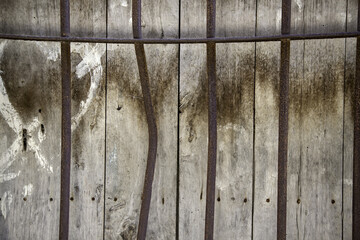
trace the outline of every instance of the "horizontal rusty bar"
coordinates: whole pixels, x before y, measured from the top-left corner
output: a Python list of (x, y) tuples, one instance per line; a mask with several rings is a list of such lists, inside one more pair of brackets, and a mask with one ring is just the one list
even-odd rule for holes
[(228, 37), (200, 38), (189, 38), (157, 39), (145, 39), (143, 38), (139, 39), (131, 38), (133, 39), (113, 38), (104, 38), (82, 37), (71, 37), (49, 36), (24, 35), (10, 34), (0, 34), (0, 39), (18, 40), (33, 41), (41, 41), (64, 42), (77, 42), (100, 43), (127, 44), (141, 43), (146, 44), (193, 44), (214, 42), (217, 43), (225, 43), (248, 42), (256, 42), (279, 41), (286, 39), (295, 40), (327, 39), (336, 38), (345, 38), (360, 37), (360, 31), (355, 32), (344, 32), (326, 33), (304, 34), (292, 34), (261, 36)]

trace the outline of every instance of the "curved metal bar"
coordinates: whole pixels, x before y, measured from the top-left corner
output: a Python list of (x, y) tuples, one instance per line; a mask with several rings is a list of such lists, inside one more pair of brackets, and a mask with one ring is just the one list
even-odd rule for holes
[(341, 38), (345, 38), (360, 37), (360, 31), (355, 32), (345, 32), (323, 33), (301, 34), (272, 35), (264, 36), (254, 36), (232, 37), (225, 37), (203, 38), (184, 38), (162, 39), (156, 39), (152, 38), (148, 39), (140, 38), (136, 39), (136, 38), (129, 39), (121, 38), (106, 38), (84, 37), (71, 37), (49, 36), (24, 35), (14, 34), (6, 34), (0, 33), (0, 39), (35, 41), (67, 42), (76, 42), (99, 43), (128, 44), (140, 43), (147, 44), (193, 44), (214, 42), (215, 43), (224, 43), (247, 42), (256, 42), (279, 41), (286, 39), (295, 40), (325, 39)]
[[(156, 121), (154, 113), (149, 85), (149, 78), (147, 68), (146, 57), (143, 43), (135, 43), (135, 49), (138, 66), (142, 92), (143, 96), (148, 128), (149, 141), (147, 161), (143, 190), (141, 207), (139, 221), (137, 237), (138, 240), (145, 240), (146, 236), (152, 191), (152, 186), (155, 168), (156, 161), (157, 145), (157, 130)], [(142, 35), (141, 26), (141, 0), (134, 0), (132, 3), (133, 34), (135, 39), (141, 39)]]

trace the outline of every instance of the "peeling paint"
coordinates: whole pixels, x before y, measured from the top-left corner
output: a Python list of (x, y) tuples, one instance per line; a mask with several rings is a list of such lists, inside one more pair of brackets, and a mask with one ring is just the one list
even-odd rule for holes
[(303, 7), (302, 2), (301, 0), (295, 0), (296, 5), (297, 4), (299, 12), (302, 12)]
[(9, 212), (13, 199), (13, 198), (12, 194), (8, 191), (4, 193), (2, 197), (1, 204), (1, 212), (4, 218), (5, 220), (7, 216), (8, 211)]
[(22, 195), (25, 196), (23, 197), (30, 196), (32, 194), (33, 188), (33, 186), (30, 182), (29, 184), (24, 186), (23, 189)]
[(124, 7), (128, 7), (128, 1), (126, 0), (122, 0), (121, 2), (121, 6)]
[(6, 182), (11, 180), (19, 176), (21, 172), (20, 170), (18, 173), (12, 173), (0, 174), (0, 183)]
[[(52, 174), (53, 171), (52, 166), (50, 166), (45, 158), (42, 154), (39, 146), (31, 136), (34, 131), (39, 128), (41, 124), (38, 118), (34, 118), (32, 122), (28, 125), (25, 125), (21, 119), (18, 113), (13, 106), (10, 101), (1, 75), (0, 76), (0, 112), (9, 126), (17, 135), (17, 137), (13, 143), (7, 151), (1, 156), (0, 167), (0, 181), (8, 181), (13, 179), (20, 175), (20, 171), (17, 173), (4, 173), (13, 163), (17, 159), (17, 155), (22, 152), (23, 142), (23, 129), (27, 129), (26, 130), (29, 136), (27, 140), (29, 151), (33, 151), (41, 167), (45, 169)], [(0, 59), (1, 59), (5, 45), (6, 45), (7, 41), (0, 42)], [(0, 69), (0, 74), (2, 73)]]
[(99, 86), (103, 70), (101, 62), (101, 58), (105, 52), (106, 48), (104, 44), (95, 44), (95, 46), (88, 44), (73, 44), (72, 47), (72, 52), (79, 53), (83, 60), (77, 65), (76, 70), (76, 75), (78, 79), (80, 79), (89, 73), (91, 78), (91, 83), (89, 91), (86, 100), (80, 102), (80, 109), (78, 113), (72, 118), (72, 132), (76, 129), (80, 121), (87, 111), (95, 97)]
[(47, 56), (47, 60), (54, 61), (54, 62), (58, 60), (60, 55), (60, 49), (56, 44), (47, 42), (36, 42), (37, 45), (44, 55)]

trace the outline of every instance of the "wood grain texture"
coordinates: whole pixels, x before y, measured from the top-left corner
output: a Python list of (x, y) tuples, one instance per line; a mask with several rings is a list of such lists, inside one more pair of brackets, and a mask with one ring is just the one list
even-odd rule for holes
[(58, 233), (59, 212), (60, 164), (60, 130), (61, 108), (60, 63), (59, 59), (49, 58), (48, 50), (52, 49), (56, 52), (60, 52), (60, 45), (56, 43), (48, 43), (44, 45), (34, 42), (12, 41), (0, 41), (1, 62), (0, 67), (2, 73), (0, 79), (0, 106), (1, 138), (0, 147), (1, 153), (0, 164), (1, 170), (0, 192), (1, 198), (0, 239), (55, 239)]
[[(344, 153), (343, 174), (343, 239), (352, 239), (352, 200), (353, 186), (352, 182), (353, 176), (353, 161), (354, 117), (353, 119), (354, 113), (353, 102), (355, 78), (356, 52), (356, 39), (346, 39), (346, 59), (345, 66), (344, 105)], [(358, 5), (356, 0), (348, 0), (347, 13), (347, 22), (346, 31), (357, 31), (357, 11)]]
[[(59, 43), (50, 43), (11, 41), (1, 41), (1, 76), (3, 83), (1, 93), (1, 137), (1, 168), (2, 180), (0, 184), (1, 206), (1, 220), (0, 239), (55, 239), (58, 234), (59, 210), (60, 166), (60, 146), (61, 92), (60, 63), (59, 59), (60, 47)], [(59, 8), (57, 1), (40, 1), (1, 1), (0, 6), (0, 31), (6, 33), (52, 35), (59, 34), (60, 27)]]
[(72, 57), (72, 154), (70, 196), (71, 196), (70, 215), (70, 238), (77, 239), (101, 239), (103, 234), (104, 183), (105, 125), (105, 76), (106, 72), (105, 63), (106, 58), (105, 53), (106, 48), (105, 44), (89, 44), (85, 43), (81, 44), (71, 44)]
[(56, 36), (60, 35), (60, 5), (58, 0), (2, 0), (0, 3), (0, 32), (4, 33), (38, 35), (49, 35)]
[(254, 200), (253, 233), (254, 239), (276, 239), (277, 196), (277, 168), (278, 128), (279, 81), (280, 57), (280, 42), (274, 42), (272, 43), (256, 43), (256, 68), (255, 91), (255, 164)]
[[(72, 154), (70, 196), (70, 219), (69, 223), (70, 227), (69, 239), (102, 239), (103, 233), (104, 211), (104, 187), (105, 149), (105, 113), (106, 99), (105, 95), (106, 77), (106, 44), (71, 43), (72, 79)], [(70, 12), (71, 36), (87, 36), (106, 37), (106, 1), (102, 0), (95, 1), (70, 1)]]
[[(108, 58), (108, 76), (107, 143), (105, 223), (105, 239), (135, 239), (137, 229), (146, 162), (148, 139), (147, 127), (134, 49), (133, 45), (109, 45)], [(150, 87), (152, 95), (158, 129), (158, 150), (154, 178), (147, 236), (148, 239), (175, 239), (176, 235), (177, 150), (178, 81), (178, 45), (146, 45), (145, 50), (150, 80)], [(163, 1), (157, 0), (142, 2), (142, 29), (144, 37), (178, 37), (178, 1), (170, 0)], [(109, 37), (132, 37), (131, 1), (109, 1)]]
[[(253, 142), (253, 111), (255, 44), (248, 44), (217, 44), (217, 93), (218, 115), (218, 148), (216, 186), (215, 223), (214, 233), (215, 239), (251, 239), (252, 198)], [(204, 235), (204, 224), (206, 196), (207, 140), (207, 86), (205, 45), (181, 45), (180, 56), (180, 130), (180, 182), (179, 223), (179, 239), (202, 239)], [(233, 1), (217, 1), (216, 36), (244, 36), (255, 35), (255, 2)], [(181, 1), (181, 37), (205, 37), (206, 9), (206, 1)]]
[[(136, 64), (134, 48), (127, 45), (109, 45), (108, 60), (108, 77), (109, 81), (108, 90), (107, 154), (106, 207), (105, 238), (110, 239), (134, 239), (136, 235), (143, 182), (145, 170), (148, 141), (147, 128), (137, 68), (132, 67)], [(146, 46), (150, 82), (158, 128), (159, 140), (157, 160), (153, 185), (153, 192), (149, 219), (148, 234), (148, 239), (175, 239), (176, 209), (176, 193), (177, 137), (177, 96), (177, 74), (177, 46), (158, 46)]]
[[(292, 42), (291, 50), (290, 73), (289, 145), (288, 200), (288, 236), (292, 239), (342, 239), (342, 233), (343, 166), (343, 147), (344, 87), (345, 39), (336, 40), (321, 40)], [(297, 8), (294, 15), (297, 24), (296, 33), (332, 32), (345, 31), (346, 7), (346, 1), (329, 1), (325, 4), (315, 1), (297, 1)]]
[[(270, 42), (268, 43), (256, 43), (256, 67), (255, 90), (255, 124), (254, 179), (254, 197), (253, 202), (254, 206), (253, 219), (253, 239), (276, 239), (277, 199), (277, 193), (278, 131), (279, 80), (280, 60), (280, 42)], [(280, 34), (281, 28), (281, 1), (277, 0), (261, 0), (257, 2), (257, 35), (276, 34)]]

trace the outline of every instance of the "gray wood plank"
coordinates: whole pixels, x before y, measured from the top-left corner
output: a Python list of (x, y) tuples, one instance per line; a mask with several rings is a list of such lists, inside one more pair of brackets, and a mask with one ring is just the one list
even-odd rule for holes
[(279, 93), (279, 78), (280, 56), (280, 42), (274, 42), (272, 43), (256, 43), (256, 69), (255, 92), (255, 160), (254, 206), (253, 235), (254, 239), (276, 239), (277, 195), (277, 159), (278, 137), (278, 115)]
[(72, 152), (70, 200), (70, 238), (75, 239), (101, 239), (103, 235), (104, 198), (105, 136), (105, 77), (106, 71), (105, 64), (106, 58), (105, 56), (106, 48), (105, 44), (71, 43), (72, 59)]
[[(106, 44), (71, 43), (71, 49), (72, 71), (72, 163), (71, 167), (70, 208), (70, 230), (69, 237), (72, 239), (103, 239), (104, 210), (104, 179), (105, 157), (105, 113), (106, 99), (105, 95), (106, 57)], [(106, 0), (98, 0), (96, 1), (71, 1), (70, 11), (71, 35), (75, 36), (102, 37), (106, 36)]]
[[(292, 42), (290, 69), (291, 76), (290, 83), (289, 138), (288, 196), (288, 236), (292, 239), (342, 239), (342, 217), (343, 159), (342, 153), (343, 149), (344, 84), (345, 39), (332, 40), (302, 41)], [(296, 1), (302, 6), (295, 14), (298, 25), (297, 33), (330, 32), (345, 31), (346, 1), (329, 1), (325, 4), (320, 2), (308, 0), (306, 1)]]
[[(354, 123), (353, 114), (354, 112), (353, 107), (353, 103), (355, 76), (356, 54), (356, 39), (346, 39), (346, 55), (345, 70), (344, 109), (344, 145), (343, 186), (343, 239), (352, 239), (352, 199), (353, 187), (352, 183), (353, 175), (353, 136), (354, 128), (353, 121)], [(347, 31), (357, 31), (357, 11), (358, 5), (356, 0), (348, 0), (347, 15)]]
[[(1, 150), (2, 181), (0, 186), (1, 204), (1, 220), (0, 239), (7, 239), (55, 239), (58, 233), (59, 211), (60, 155), (60, 130), (61, 107), (60, 62), (58, 58), (60, 50), (60, 45), (56, 43), (43, 43), (12, 41), (1, 41), (2, 51), (1, 69), (2, 73), (1, 126), (2, 135)], [(4, 33), (51, 35), (59, 34), (60, 24), (58, 1), (40, 1), (0, 1), (0, 31)], [(22, 137), (23, 129), (27, 129), (27, 148), (25, 152)]]
[(42, 35), (52, 35), (56, 36), (60, 35), (60, 4), (58, 0), (2, 0), (0, 3), (0, 32), (5, 33), (19, 34)]
[[(147, 127), (138, 74), (134, 49), (132, 45), (109, 45), (108, 60), (108, 78), (109, 82), (108, 89), (107, 153), (106, 204), (105, 235), (106, 239), (133, 239), (136, 235), (146, 163), (148, 140)], [(151, 81), (151, 87), (158, 127), (159, 141), (156, 167), (153, 185), (153, 192), (149, 219), (148, 234), (148, 239), (175, 239), (176, 209), (176, 181), (177, 149), (177, 56), (178, 47), (173, 45), (163, 46), (146, 46), (149, 73)]]
[[(278, 132), (279, 77), (280, 57), (280, 42), (270, 42), (268, 43), (256, 43), (256, 68), (255, 91), (255, 143), (254, 160), (255, 164), (254, 169), (254, 197), (253, 202), (254, 206), (253, 219), (253, 239), (276, 239), (277, 195), (277, 164)], [(261, 0), (257, 2), (257, 35), (269, 35), (280, 34), (281, 26), (281, 1), (277, 0)]]
[(61, 100), (60, 61), (55, 57), (60, 48), (59, 43), (46, 43), (45, 45), (33, 42), (13, 41), (6, 41), (2, 40), (0, 44), (1, 61), (0, 66), (1, 71), (0, 82), (0, 131), (1, 135), (0, 148), (1, 152), (0, 161), (1, 175), (0, 179), (1, 213), (0, 220), (1, 224), (0, 233), (0, 239), (56, 239), (58, 234), (59, 211), (60, 169), (60, 138)]
[[(146, 162), (148, 139), (147, 127), (134, 48), (132, 45), (109, 45), (108, 58), (108, 74), (107, 145), (106, 149), (107, 155), (106, 171), (105, 234), (105, 239), (135, 239), (137, 229)], [(177, 126), (178, 104), (178, 45), (146, 45), (145, 49), (150, 79), (150, 84), (157, 123), (159, 140), (157, 157), (147, 235), (147, 239), (176, 239), (176, 200), (177, 178)], [(177, 0), (153, 1), (143, 1), (142, 6), (143, 37), (178, 37), (179, 4)], [(131, 1), (109, 1), (109, 37), (132, 37)]]
[[(217, 90), (218, 112), (218, 148), (216, 185), (215, 224), (215, 239), (251, 239), (252, 207), (253, 146), (254, 65), (255, 57), (255, 43), (247, 44), (217, 44)], [(206, 64), (206, 50), (205, 45), (187, 45), (183, 44), (180, 51), (180, 100), (181, 104), (180, 113), (180, 184), (179, 223), (179, 239), (200, 239), (204, 237), (205, 216), (207, 165), (207, 87)], [(255, 2), (233, 1), (217, 1), (217, 12), (216, 33), (218, 37), (255, 35)], [(181, 1), (181, 37), (204, 37), (206, 29), (206, 1)]]

